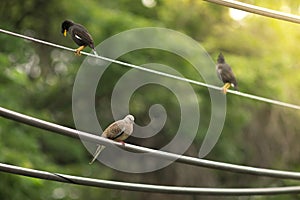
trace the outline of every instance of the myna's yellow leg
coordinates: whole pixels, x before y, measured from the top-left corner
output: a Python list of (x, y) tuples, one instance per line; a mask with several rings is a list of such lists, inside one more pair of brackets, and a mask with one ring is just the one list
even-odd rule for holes
[(223, 93), (226, 94), (227, 93), (227, 89), (230, 88), (231, 84), (229, 83), (225, 83), (225, 85), (223, 87)]
[(75, 50), (75, 55), (81, 56), (79, 55), (81, 55), (81, 51), (85, 48), (85, 46), (81, 46)]

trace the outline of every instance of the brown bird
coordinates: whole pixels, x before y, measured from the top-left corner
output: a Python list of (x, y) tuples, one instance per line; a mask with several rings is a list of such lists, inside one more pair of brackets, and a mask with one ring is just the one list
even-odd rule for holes
[(69, 32), (73, 40), (76, 44), (80, 46), (80, 47), (75, 50), (75, 54), (77, 55), (81, 55), (81, 51), (87, 46), (89, 46), (93, 51), (96, 56), (97, 54), (94, 45), (94, 43), (91, 35), (90, 35), (85, 27), (79, 24), (74, 23), (74, 22), (69, 20), (65, 20), (62, 24), (61, 27), (62, 27), (61, 31), (65, 37), (67, 36), (67, 32)]
[[(132, 133), (133, 132), (134, 116), (130, 115), (127, 115), (124, 119), (120, 120), (117, 121), (108, 126), (104, 131), (101, 136), (115, 141), (120, 142), (124, 145), (124, 144), (123, 140), (127, 139)], [(92, 160), (89, 164), (92, 164), (97, 158), (101, 152), (105, 147), (104, 145), (98, 145), (98, 146)]]
[(235, 90), (238, 90), (237, 82), (235, 77), (231, 68), (225, 61), (225, 59), (222, 53), (220, 53), (218, 57), (217, 62), (216, 68), (217, 74), (220, 80), (222, 80), (224, 84), (223, 89), (223, 93), (225, 94), (227, 93), (227, 89), (231, 86), (233, 86)]

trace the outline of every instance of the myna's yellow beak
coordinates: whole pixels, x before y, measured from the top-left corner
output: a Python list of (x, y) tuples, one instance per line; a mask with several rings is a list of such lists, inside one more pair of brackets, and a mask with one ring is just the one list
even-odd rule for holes
[(66, 38), (67, 33), (67, 29), (66, 31), (65, 29), (63, 34)]

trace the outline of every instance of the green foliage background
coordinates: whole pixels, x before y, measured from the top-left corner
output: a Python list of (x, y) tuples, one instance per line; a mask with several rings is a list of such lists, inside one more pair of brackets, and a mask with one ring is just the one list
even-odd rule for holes
[[(300, 34), (299, 25), (251, 14), (241, 21), (235, 21), (229, 15), (229, 9), (224, 7), (198, 0), (156, 0), (156, 6), (149, 8), (143, 5), (141, 0), (61, 1), (29, 0), (25, 1), (11, 0), (1, 0), (0, 5), (0, 14), (1, 28), (75, 48), (77, 46), (68, 38), (64, 38), (60, 32), (61, 21), (71, 19), (86, 26), (93, 37), (96, 44), (117, 33), (133, 28), (154, 26), (170, 28), (183, 33), (198, 41), (215, 60), (221, 50), (237, 75), (240, 91), (292, 103), (299, 104), (300, 72), (299, 51)], [(91, 156), (79, 141), (30, 127), (0, 118), (0, 162), (25, 167), (96, 178), (144, 183), (207, 187), (262, 187), (294, 185), (298, 182), (258, 177), (194, 167), (175, 163), (161, 170), (145, 174), (130, 174), (118, 172), (98, 163), (88, 165)], [(72, 53), (37, 44), (0, 33), (0, 106), (66, 126), (74, 127), (72, 115), (72, 91), (76, 73), (85, 56), (75, 57)], [(223, 132), (217, 144), (207, 159), (261, 167), (296, 171), (300, 171), (299, 155), (300, 151), (299, 140), (299, 111), (266, 104), (233, 95), (227, 95), (227, 116)], [(220, 199), (211, 197), (193, 196), (181, 196), (169, 194), (153, 194), (111, 190), (71, 185), (2, 173), (0, 173), (0, 199), (97, 199), (101, 198), (110, 199)], [(145, 87), (135, 94), (130, 107), (137, 119), (137, 123), (145, 125), (149, 122), (148, 110), (151, 105), (159, 103), (165, 106), (166, 110), (176, 110), (177, 103), (171, 93), (165, 92), (161, 88)], [(96, 105), (101, 117), (101, 124), (106, 126), (113, 121), (110, 106), (111, 92), (114, 84), (126, 70), (113, 64), (104, 79), (111, 83), (97, 92)], [(177, 60), (170, 55), (150, 51), (125, 55), (123, 60), (137, 65), (150, 62), (162, 62), (179, 70), (189, 78), (199, 79), (185, 63)], [(157, 149), (171, 140), (180, 119), (178, 115), (169, 115), (168, 122), (159, 135), (152, 138), (141, 140), (130, 138), (128, 142)], [(259, 0), (249, 0), (245, 2), (278, 10), (299, 14), (300, 3), (292, 0), (265, 1)], [(186, 155), (197, 156), (210, 116), (202, 117), (202, 125), (196, 138)], [(205, 88), (194, 87), (200, 100), (201, 112), (208, 113), (210, 103)], [(266, 197), (246, 197), (243, 199), (299, 199), (297, 195)], [(234, 199), (230, 197), (221, 197), (221, 199)]]

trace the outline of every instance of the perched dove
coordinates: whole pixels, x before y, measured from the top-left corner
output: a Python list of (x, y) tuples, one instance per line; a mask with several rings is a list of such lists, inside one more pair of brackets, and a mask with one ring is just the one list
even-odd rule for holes
[[(104, 131), (101, 136), (112, 140), (120, 142), (124, 144), (123, 140), (127, 139), (131, 134), (133, 132), (134, 116), (130, 115), (127, 115), (124, 119), (120, 120), (117, 121), (108, 126)], [(101, 152), (105, 147), (106, 146), (100, 145), (99, 144), (92, 160), (89, 164), (92, 164), (97, 158)]]
[(217, 62), (216, 69), (218, 77), (222, 80), (224, 84), (223, 89), (223, 93), (226, 94), (227, 92), (227, 90), (232, 84), (234, 88), (236, 90), (238, 90), (237, 82), (235, 77), (231, 68), (225, 61), (225, 59), (222, 53), (220, 53), (218, 57)]

